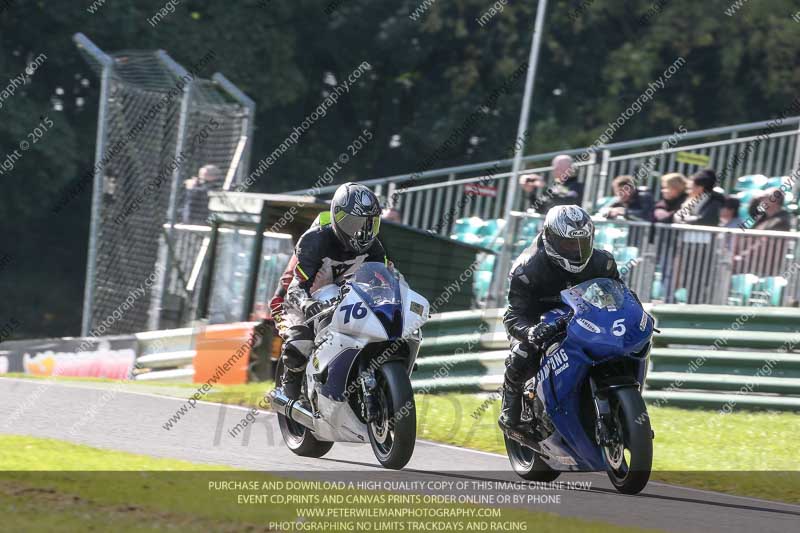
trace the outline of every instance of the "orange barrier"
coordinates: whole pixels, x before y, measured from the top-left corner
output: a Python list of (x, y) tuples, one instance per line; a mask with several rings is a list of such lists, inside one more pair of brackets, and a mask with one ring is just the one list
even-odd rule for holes
[(227, 384), (242, 384), (248, 381), (248, 367), (251, 349), (254, 343), (253, 328), (258, 324), (254, 322), (241, 322), (230, 324), (208, 326), (199, 332), (195, 338), (194, 383)]

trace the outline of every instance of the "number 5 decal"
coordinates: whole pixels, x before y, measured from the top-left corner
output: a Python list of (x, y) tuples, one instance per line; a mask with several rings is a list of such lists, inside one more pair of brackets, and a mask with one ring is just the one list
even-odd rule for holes
[(624, 317), (613, 322), (612, 329), (612, 333), (616, 336), (622, 336), (626, 333), (626, 328), (624, 324)]
[(354, 304), (346, 305), (339, 309), (345, 313), (344, 323), (346, 324), (350, 322), (351, 317), (357, 320), (362, 319), (367, 316), (367, 309), (362, 306), (362, 302), (359, 301)]

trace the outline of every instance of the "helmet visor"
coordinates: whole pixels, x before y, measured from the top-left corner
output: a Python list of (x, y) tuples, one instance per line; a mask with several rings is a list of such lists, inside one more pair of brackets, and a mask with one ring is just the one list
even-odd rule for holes
[(380, 225), (380, 215), (368, 216), (358, 216), (345, 213), (341, 211), (337, 214), (335, 222), (340, 232), (348, 236), (359, 248), (367, 246), (373, 241), (378, 234)]
[(555, 235), (551, 233), (547, 237), (556, 253), (574, 265), (581, 265), (587, 262), (592, 253), (592, 239), (591, 235), (576, 237), (563, 237)]

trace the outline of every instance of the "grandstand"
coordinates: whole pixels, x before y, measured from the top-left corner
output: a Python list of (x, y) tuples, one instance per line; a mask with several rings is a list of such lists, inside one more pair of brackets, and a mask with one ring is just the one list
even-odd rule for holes
[[(797, 232), (767, 231), (598, 219), (596, 245), (613, 253), (626, 279), (645, 302), (728, 305), (795, 306), (800, 298), (796, 264)], [(583, 207), (594, 213), (613, 199), (610, 179), (619, 174), (635, 174), (641, 184), (659, 198), (658, 177), (673, 172), (688, 174), (706, 167), (718, 170), (718, 189), (733, 193), (741, 199), (740, 218), (746, 221), (750, 199), (775, 187), (784, 189), (790, 212), (797, 214), (797, 173), (800, 166), (800, 117), (785, 118), (615, 143), (600, 147), (599, 154), (588, 147), (527, 156), (523, 160), (526, 173), (548, 174), (554, 167), (540, 164), (562, 153), (576, 157), (577, 178), (584, 188)], [(534, 239), (542, 218), (527, 208), (521, 194), (510, 214), (501, 212), (511, 184), (511, 159), (507, 159), (363, 181), (386, 198), (399, 198), (395, 206), (405, 224), (494, 251), (481, 261), (474, 283), (475, 306), (503, 306), (503, 290), (493, 286), (500, 253), (517, 254)], [(336, 186), (321, 189), (323, 197), (332, 193)]]

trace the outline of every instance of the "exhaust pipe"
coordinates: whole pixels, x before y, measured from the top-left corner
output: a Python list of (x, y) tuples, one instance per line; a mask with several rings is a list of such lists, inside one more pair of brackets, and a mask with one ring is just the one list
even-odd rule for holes
[(547, 459), (551, 458), (548, 455), (541, 451), (541, 447), (537, 441), (531, 436), (515, 430), (509, 430), (507, 431), (503, 431), (506, 437), (532, 450), (535, 454)]
[(279, 390), (275, 389), (269, 393), (270, 405), (270, 410), (279, 414), (281, 414), (294, 421), (312, 430), (314, 429), (314, 417), (313, 413), (306, 409), (299, 401), (290, 399)]

